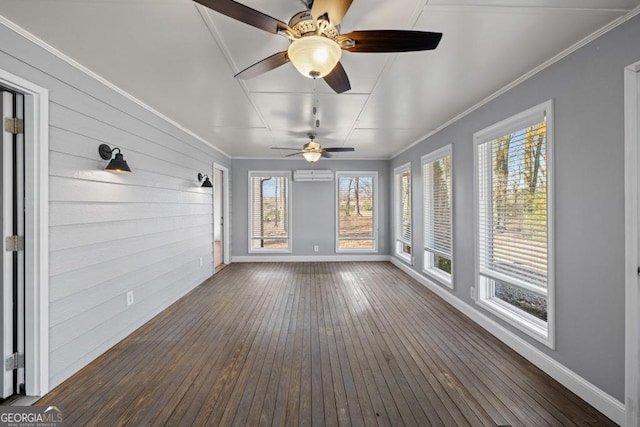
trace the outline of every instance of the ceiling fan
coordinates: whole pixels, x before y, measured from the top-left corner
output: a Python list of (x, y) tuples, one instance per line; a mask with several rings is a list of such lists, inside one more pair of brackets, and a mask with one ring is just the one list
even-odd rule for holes
[(297, 151), (284, 157), (290, 157), (302, 154), (306, 161), (313, 163), (323, 157), (328, 158), (332, 157), (330, 153), (333, 152), (352, 152), (356, 150), (352, 147), (331, 147), (323, 148), (319, 143), (315, 141), (315, 134), (309, 134), (310, 141), (303, 145), (301, 149), (278, 147), (271, 147), (271, 149)]
[(349, 8), (353, 0), (307, 0), (305, 3), (310, 10), (305, 10), (294, 15), (287, 24), (254, 9), (232, 0), (193, 0), (222, 14), (270, 33), (282, 35), (291, 41), (288, 50), (276, 53), (248, 67), (235, 76), (242, 79), (251, 78), (291, 62), (300, 73), (309, 78), (322, 78), (337, 93), (345, 92), (351, 88), (346, 72), (339, 61), (343, 50), (351, 52), (375, 52), (379, 53), (419, 51), (436, 49), (441, 39), (443, 33), (403, 30), (375, 30), (355, 31), (341, 35), (339, 25)]

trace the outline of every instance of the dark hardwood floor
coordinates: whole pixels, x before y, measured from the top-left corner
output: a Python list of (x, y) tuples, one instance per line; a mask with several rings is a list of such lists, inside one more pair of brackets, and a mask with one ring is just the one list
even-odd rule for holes
[(66, 425), (166, 425), (171, 426), (214, 425), (369, 426), (373, 425), (446, 426), (534, 426), (615, 425), (611, 421), (437, 297), (389, 263), (278, 263), (270, 264), (231, 264), (37, 402), (62, 407)]

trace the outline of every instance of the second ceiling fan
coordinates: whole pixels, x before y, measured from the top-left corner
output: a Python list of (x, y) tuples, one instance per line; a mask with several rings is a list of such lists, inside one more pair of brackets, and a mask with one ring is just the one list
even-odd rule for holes
[(193, 0), (196, 2), (227, 16), (270, 33), (282, 35), (291, 41), (288, 50), (276, 53), (250, 66), (234, 76), (246, 80), (291, 62), (300, 73), (310, 78), (322, 78), (337, 93), (345, 92), (351, 88), (347, 74), (339, 61), (342, 51), (385, 53), (419, 51), (436, 49), (441, 39), (443, 33), (406, 30), (375, 30), (355, 31), (345, 34), (340, 34), (339, 25), (349, 8), (353, 0), (316, 0), (308, 2), (310, 9), (295, 14), (290, 20), (288, 24), (242, 4), (232, 0)]
[(284, 157), (290, 157), (302, 154), (305, 160), (311, 163), (315, 162), (322, 157), (331, 158), (331, 152), (352, 152), (356, 150), (352, 147), (322, 147), (319, 143), (315, 141), (315, 134), (311, 133), (308, 136), (310, 141), (303, 145), (301, 149), (285, 147), (271, 147), (271, 149), (297, 151)]

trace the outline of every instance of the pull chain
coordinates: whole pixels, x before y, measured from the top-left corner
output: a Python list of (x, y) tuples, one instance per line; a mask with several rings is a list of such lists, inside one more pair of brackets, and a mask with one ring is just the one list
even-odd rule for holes
[(317, 90), (317, 80), (315, 77), (313, 80), (313, 113), (315, 121), (315, 127), (317, 130), (320, 126), (320, 121), (318, 117), (319, 113), (318, 108), (319, 110), (319, 102)]

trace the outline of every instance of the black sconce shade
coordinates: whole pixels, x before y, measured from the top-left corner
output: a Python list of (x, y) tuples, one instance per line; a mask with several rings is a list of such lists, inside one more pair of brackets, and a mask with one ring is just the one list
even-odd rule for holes
[(208, 175), (203, 175), (202, 173), (198, 173), (198, 180), (201, 181), (204, 179), (204, 181), (200, 187), (211, 188), (213, 187), (211, 182), (209, 179)]
[[(119, 148), (116, 147), (112, 149), (106, 144), (101, 144), (99, 147), (99, 153), (101, 158), (105, 160), (110, 160), (110, 161), (105, 168), (105, 170), (113, 172), (131, 172), (131, 170), (123, 156)], [(113, 159), (112, 158), (112, 152), (118, 150)]]

